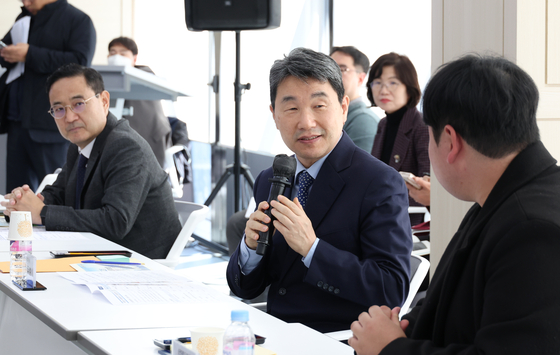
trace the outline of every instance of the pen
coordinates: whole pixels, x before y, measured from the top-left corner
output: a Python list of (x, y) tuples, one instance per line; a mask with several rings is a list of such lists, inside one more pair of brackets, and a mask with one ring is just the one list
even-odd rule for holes
[(85, 263), (90, 263), (109, 264), (115, 264), (132, 265), (143, 265), (140, 263), (122, 262), (103, 261), (91, 260), (83, 260), (80, 262)]

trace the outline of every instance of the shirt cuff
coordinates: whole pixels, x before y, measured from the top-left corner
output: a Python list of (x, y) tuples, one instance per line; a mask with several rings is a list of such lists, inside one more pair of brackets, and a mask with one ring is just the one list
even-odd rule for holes
[(257, 267), (263, 256), (256, 254), (256, 250), (250, 249), (245, 242), (245, 233), (241, 241), (240, 249), (240, 253), (238, 259), (238, 264), (243, 274), (247, 275)]
[(302, 258), (302, 260), (304, 264), (307, 268), (309, 268), (315, 251), (318, 243), (319, 242), (319, 238), (316, 238), (315, 242), (314, 243), (308, 253), (307, 256)]

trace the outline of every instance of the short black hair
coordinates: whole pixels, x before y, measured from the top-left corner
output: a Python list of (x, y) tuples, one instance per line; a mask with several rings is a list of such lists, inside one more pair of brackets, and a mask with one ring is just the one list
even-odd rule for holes
[(316, 52), (310, 49), (300, 47), (292, 50), (287, 57), (280, 60), (276, 60), (270, 70), (270, 91), (271, 103), (273, 110), (275, 107), (275, 101), (279, 84), (285, 79), (290, 76), (295, 77), (305, 82), (309, 78), (317, 80), (323, 83), (328, 81), (336, 93), (340, 104), (344, 96), (344, 90), (340, 68), (336, 62), (330, 57), (324, 53)]
[(391, 66), (393, 67), (398, 79), (404, 84), (407, 90), (408, 100), (406, 106), (409, 108), (415, 107), (419, 103), (421, 96), (421, 91), (416, 70), (410, 59), (406, 56), (392, 52), (381, 56), (377, 59), (371, 67), (366, 85), (367, 89), (367, 97), (373, 106), (377, 106), (375, 104), (371, 87), (371, 83), (376, 79), (381, 77), (384, 67)]
[(119, 44), (125, 47), (133, 53), (133, 55), (138, 55), (138, 48), (136, 42), (132, 39), (127, 37), (123, 37), (121, 36), (110, 41), (108, 48), (109, 52), (112, 46)]
[(426, 86), (423, 101), (423, 116), (425, 123), (432, 128), (435, 142), (439, 144), (441, 133), (445, 125), (450, 125), (474, 149), (485, 156), (492, 158), (501, 158), (508, 154), (520, 151), (530, 144), (540, 139), (536, 118), (539, 95), (537, 87), (531, 77), (515, 64), (503, 58), (495, 56), (467, 55), (441, 66)]
[(96, 95), (104, 91), (104, 85), (102, 77), (96, 70), (73, 63), (62, 66), (58, 69), (52, 74), (47, 78), (46, 87), (47, 94), (49, 93), (51, 88), (53, 84), (62, 79), (67, 78), (83, 76), (85, 79), (88, 86), (93, 90)]
[(358, 68), (366, 74), (369, 69), (370, 63), (368, 57), (363, 53), (353, 46), (341, 46), (337, 47), (333, 47), (330, 54), (331, 55), (336, 52), (340, 52), (350, 56), (353, 58), (354, 66)]

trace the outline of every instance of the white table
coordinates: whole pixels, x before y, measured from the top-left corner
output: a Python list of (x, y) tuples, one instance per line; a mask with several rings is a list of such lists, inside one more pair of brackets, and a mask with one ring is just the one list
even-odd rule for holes
[[(110, 304), (101, 294), (91, 294), (85, 286), (74, 285), (55, 273), (39, 273), (37, 279), (47, 287), (47, 291), (22, 291), (11, 283), (9, 274), (0, 274), (0, 341), (3, 353), (16, 353), (31, 343), (27, 339), (34, 339), (33, 343), (43, 344), (35, 350), (42, 354), (152, 354), (158, 352), (152, 342), (153, 338), (162, 337), (167, 338), (182, 335), (190, 328), (202, 326), (228, 327), (230, 320), (230, 314), (232, 309), (247, 309), (250, 313), (250, 324), (255, 333), (267, 337), (266, 347), (276, 351), (280, 354), (314, 353), (329, 354), (353, 354), (351, 348), (302, 325), (286, 323), (208, 287), (208, 294), (213, 295), (216, 301), (209, 303), (185, 303), (146, 305), (129, 305), (117, 306)], [(84, 245), (91, 246), (91, 250), (107, 250), (124, 248), (100, 237), (87, 233), (88, 239), (76, 244), (76, 250), (87, 250)], [(171, 270), (134, 252), (134, 257), (155, 269)], [(129, 352), (122, 350), (121, 336), (135, 349)], [(49, 258), (47, 250), (33, 253), (40, 259)], [(0, 260), (8, 260), (9, 252), (5, 249), (0, 249)], [(32, 348), (27, 347), (25, 353), (32, 353)], [(51, 250), (46, 243), (44, 248)]]
[[(272, 322), (264, 329), (250, 320), (251, 326), (256, 327), (259, 331), (254, 331), (258, 334), (266, 337), (266, 342), (261, 345), (279, 355), (342, 354), (353, 354), (353, 349), (310, 328), (298, 323), (280, 323)], [(158, 349), (153, 343), (153, 339), (171, 339), (184, 336), (189, 336), (189, 328), (161, 328), (159, 329), (125, 330), (111, 331), (86, 331), (78, 333), (78, 343), (95, 355), (116, 354), (143, 354), (158, 355)], [(260, 333), (261, 329), (265, 332)]]

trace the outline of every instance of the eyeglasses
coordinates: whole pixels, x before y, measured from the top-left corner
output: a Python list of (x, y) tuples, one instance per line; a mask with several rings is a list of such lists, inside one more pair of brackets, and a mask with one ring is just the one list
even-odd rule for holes
[(384, 85), (390, 92), (394, 92), (401, 84), (400, 82), (392, 80), (387, 83), (383, 83), (380, 79), (376, 79), (370, 83), (370, 88), (374, 91), (380, 91)]
[(354, 71), (359, 72), (355, 69), (352, 69), (344, 65), (340, 65), (342, 66), (339, 66), (342, 73), (342, 74), (352, 71)]
[(98, 98), (100, 94), (99, 93), (87, 99), (79, 99), (75, 101), (70, 105), (55, 105), (50, 108), (48, 112), (56, 119), (62, 119), (66, 114), (66, 107), (68, 107), (75, 113), (82, 113), (85, 109), (87, 102), (96, 97)]

